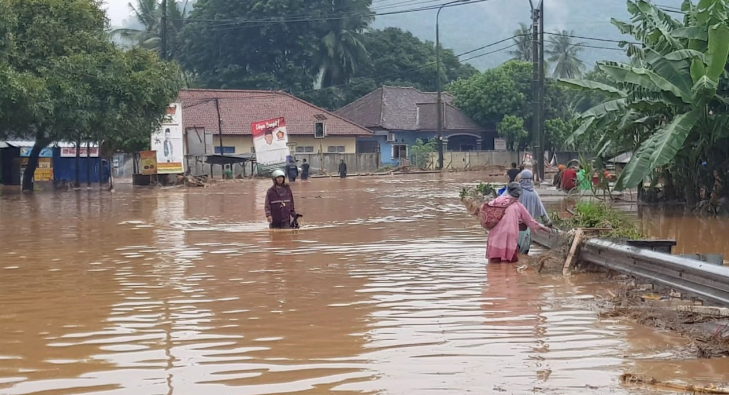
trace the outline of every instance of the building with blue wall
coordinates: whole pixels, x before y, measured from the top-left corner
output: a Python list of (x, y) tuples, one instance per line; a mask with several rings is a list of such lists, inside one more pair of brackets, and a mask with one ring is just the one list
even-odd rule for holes
[[(35, 182), (66, 182), (70, 183), (76, 181), (76, 168), (79, 167), (79, 182), (104, 183), (108, 182), (108, 172), (103, 171), (104, 159), (100, 158), (98, 146), (90, 143), (89, 156), (87, 158), (85, 143), (81, 145), (80, 157), (76, 159), (76, 149), (74, 143), (59, 142), (52, 144), (41, 151), (39, 155), (39, 164), (34, 175)], [(20, 185), (27, 162), (35, 142), (24, 140), (10, 140), (0, 142), (0, 183), (7, 185)]]
[[(394, 87), (384, 86), (374, 91), (337, 111), (336, 114), (373, 131), (373, 136), (358, 138), (357, 153), (380, 152), (382, 165), (398, 165), (401, 158), (409, 158), (411, 147), (416, 144), (417, 139), (428, 141), (437, 137), (437, 94), (430, 92), (423, 92), (411, 87)], [(477, 124), (452, 104), (454, 97), (445, 92), (442, 96), (442, 108), (443, 120), (442, 135), (446, 150), (461, 151), (494, 150), (494, 141), (498, 136), (495, 127), (484, 127)]]

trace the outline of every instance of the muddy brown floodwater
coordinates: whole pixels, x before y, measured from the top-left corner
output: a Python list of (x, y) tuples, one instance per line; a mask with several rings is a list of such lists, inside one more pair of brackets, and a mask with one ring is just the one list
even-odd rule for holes
[(299, 211), (305, 215), (305, 229), (293, 232), (268, 232), (261, 208), (268, 181), (232, 183), (204, 189), (135, 190), (122, 188), (112, 195), (95, 191), (40, 193), (33, 197), (4, 192), (0, 202), (0, 394), (198, 395), (313, 394), (453, 394), (476, 393), (622, 394), (646, 392), (620, 386), (619, 377), (624, 372), (650, 375), (661, 380), (682, 379), (697, 382), (727, 382), (728, 360), (678, 360), (674, 352), (687, 344), (682, 338), (621, 321), (601, 321), (585, 300), (606, 287), (599, 278), (587, 276), (569, 279), (518, 272), (514, 266), (485, 265), (485, 236), (474, 219), (468, 217), (457, 197), (460, 185), (479, 176), (473, 173), (461, 175), (319, 180), (293, 186)]

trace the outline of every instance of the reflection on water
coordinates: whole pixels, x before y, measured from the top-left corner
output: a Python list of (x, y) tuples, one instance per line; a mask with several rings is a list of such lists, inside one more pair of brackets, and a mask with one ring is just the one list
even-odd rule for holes
[(722, 254), (729, 259), (729, 220), (725, 217), (716, 217), (698, 216), (680, 211), (663, 209), (655, 207), (643, 207), (638, 217), (640, 224), (645, 232), (653, 237), (673, 239), (678, 243), (674, 251), (681, 254), (692, 254), (696, 253), (707, 254)]
[(601, 321), (582, 299), (605, 287), (592, 278), (565, 279), (517, 273), (513, 266), (484, 265), (485, 236), (456, 200), (460, 183), (473, 180), (473, 173), (445, 181), (438, 176), (372, 179), (320, 180), (293, 186), (299, 209), (305, 216), (305, 229), (294, 232), (268, 232), (261, 208), (268, 181), (220, 185), (203, 190), (123, 190), (113, 195), (90, 191), (29, 196), (7, 194), (0, 198), (0, 329), (0, 394), (232, 394), (390, 394), (534, 393), (629, 393), (617, 381), (623, 371), (647, 373), (662, 379), (720, 380), (729, 368), (726, 361), (664, 361), (684, 341), (668, 334), (657, 334), (623, 322)]

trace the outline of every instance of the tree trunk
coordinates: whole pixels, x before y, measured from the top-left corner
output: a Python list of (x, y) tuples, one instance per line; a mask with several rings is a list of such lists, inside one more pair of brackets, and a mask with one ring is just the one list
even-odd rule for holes
[(684, 185), (684, 190), (686, 202), (686, 209), (692, 210), (697, 207), (698, 201), (696, 191), (696, 187), (694, 182), (686, 182)]
[(88, 140), (86, 143), (86, 164), (87, 170), (86, 168), (87, 184), (87, 189), (91, 189), (91, 172), (90, 151), (90, 143)]
[(32, 149), (28, 160), (28, 164), (23, 175), (22, 186), (22, 191), (32, 193), (34, 190), (34, 173), (38, 166), (40, 152), (49, 145), (51, 142), (44, 139), (37, 139)]
[(76, 148), (75, 155), (75, 178), (74, 187), (77, 189), (81, 188), (80, 187), (80, 147), (81, 143), (77, 140), (76, 145), (75, 143)]

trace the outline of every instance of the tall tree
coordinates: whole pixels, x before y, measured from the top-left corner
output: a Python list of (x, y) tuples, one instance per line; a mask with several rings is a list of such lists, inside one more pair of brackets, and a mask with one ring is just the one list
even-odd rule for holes
[(515, 31), (513, 40), (516, 45), (516, 49), (508, 52), (513, 58), (513, 60), (531, 62), (532, 60), (532, 30), (530, 26), (524, 23), (520, 23), (520, 28)]
[(343, 16), (324, 22), (323, 36), (319, 41), (315, 56), (315, 65), (320, 73), (321, 87), (327, 87), (345, 83), (353, 76), (361, 65), (368, 61), (368, 53), (363, 41), (362, 34), (374, 18), (369, 8), (372, 0), (332, 0), (330, 9), (332, 14), (339, 13)]
[(583, 50), (582, 43), (577, 43), (573, 42), (574, 31), (561, 30), (563, 31), (556, 30), (554, 34), (549, 36), (547, 40), (547, 48), (545, 52), (548, 56), (549, 63), (554, 65), (553, 78), (576, 78), (582, 75), (584, 68), (584, 62), (578, 58), (578, 54)]
[(187, 20), (183, 35), (183, 49), (180, 60), (187, 70), (195, 73), (203, 86), (215, 88), (282, 89), (293, 92), (311, 90), (320, 73), (320, 65), (315, 60), (314, 54), (319, 47), (320, 41), (326, 34), (321, 32), (341, 13), (332, 13), (332, 0), (257, 0), (249, 1), (227, 0), (199, 0)]
[(99, 141), (127, 136), (134, 133), (146, 132), (161, 120), (167, 104), (175, 97), (179, 88), (178, 67), (162, 61), (149, 51), (122, 52), (106, 39), (106, 15), (95, 0), (0, 0), (1, 7), (13, 17), (7, 25), (12, 41), (11, 52), (0, 68), (0, 83), (9, 82), (11, 98), (7, 100), (7, 92), (0, 94), (0, 114), (14, 114), (0, 117), (0, 131), (14, 137), (35, 139), (23, 181), (23, 190), (32, 191), (33, 176), (41, 150), (54, 141), (77, 141), (81, 138)]
[[(513, 149), (525, 147), (531, 142), (531, 135), (522, 133), (524, 123), (529, 125), (532, 115), (532, 91), (531, 87), (532, 75), (532, 65), (526, 62), (510, 61), (498, 67), (479, 73), (470, 78), (457, 81), (448, 88), (456, 97), (456, 105), (477, 122), (484, 125), (496, 125)], [(565, 132), (563, 128), (569, 123), (573, 116), (569, 105), (570, 97), (565, 89), (556, 85), (555, 81), (549, 79), (545, 87), (545, 117), (551, 131), (548, 149), (563, 146)]]
[[(424, 91), (436, 91), (435, 47), (432, 42), (422, 41), (409, 32), (396, 28), (387, 28), (382, 30), (370, 30), (363, 34), (363, 44), (372, 55), (366, 62), (362, 63), (349, 83), (343, 86), (320, 90), (306, 95), (305, 98), (327, 108), (336, 109), (361, 97), (383, 85), (400, 86), (411, 86)], [(445, 85), (455, 81), (473, 76), (477, 71), (472, 65), (462, 63), (451, 49), (441, 49), (441, 78)]]
[[(129, 2), (128, 6), (132, 15), (138, 24), (142, 26), (142, 29), (126, 28), (120, 28), (112, 31), (112, 37), (118, 37), (136, 46), (157, 51), (160, 54), (162, 50), (162, 22), (163, 12), (161, 0), (137, 0), (136, 5)], [(178, 38), (182, 31), (189, 6), (188, 0), (183, 1), (167, 0), (167, 34), (168, 46), (166, 55), (170, 58), (175, 58), (178, 51)]]

